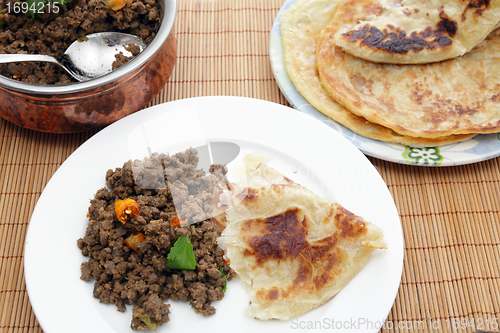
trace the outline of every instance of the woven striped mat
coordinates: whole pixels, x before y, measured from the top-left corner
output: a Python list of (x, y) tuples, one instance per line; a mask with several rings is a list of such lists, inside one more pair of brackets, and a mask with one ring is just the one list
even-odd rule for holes
[[(500, 302), (500, 158), (465, 166), (430, 168), (401, 165), (370, 158), (385, 181), (397, 205), (404, 233), (405, 261), (400, 287), (392, 309), (381, 332), (499, 332)], [(269, 34), (273, 21), (284, 0), (179, 0), (179, 9), (175, 29), (179, 50), (174, 73), (162, 92), (149, 105), (153, 105), (182, 98), (213, 95), (231, 95), (257, 98), (288, 105), (273, 78), (268, 52)], [(43, 332), (30, 305), (23, 274), (23, 245), (32, 212), (43, 189), (55, 171), (75, 149), (93, 135), (96, 131), (65, 135), (47, 134), (30, 131), (0, 120), (0, 332)]]

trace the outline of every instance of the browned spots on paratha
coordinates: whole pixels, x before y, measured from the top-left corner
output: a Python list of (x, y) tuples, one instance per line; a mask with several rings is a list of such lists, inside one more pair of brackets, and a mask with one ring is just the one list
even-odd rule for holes
[(469, 108), (464, 108), (460, 105), (456, 105), (455, 108), (456, 112), (460, 115), (465, 115), (465, 114), (470, 116), (477, 112), (478, 112), (478, 110)]
[[(333, 264), (329, 266), (330, 270), (322, 269), (317, 270), (315, 275), (315, 270), (312, 263), (302, 257), (299, 259), (299, 267), (295, 276), (291, 284), (280, 288), (276, 287), (269, 289), (262, 288), (257, 293), (257, 298), (274, 301), (280, 298), (285, 299), (296, 295), (302, 292), (307, 292), (312, 293), (316, 290), (320, 290), (329, 285), (335, 277), (336, 273)], [(334, 260), (329, 261), (333, 263), (338, 263), (338, 255), (332, 254)]]
[(293, 281), (292, 287), (295, 289), (307, 286), (308, 283), (312, 277), (313, 273), (313, 270), (310, 264), (310, 263), (305, 262), (302, 260), (300, 260), (300, 266), (297, 272), (297, 274), (294, 280)]
[(327, 271), (330, 271), (334, 266), (336, 264), (340, 261), (340, 257), (335, 253), (327, 253), (326, 256), (326, 260), (324, 260), (325, 265), (324, 266), (323, 268)]
[(258, 190), (250, 188), (245, 188), (244, 190), (234, 196), (244, 204), (248, 204), (252, 202), (257, 199), (256, 193), (257, 195)]
[[(341, 238), (342, 231), (351, 229), (344, 225), (344, 229), (336, 227), (335, 218), (341, 206), (329, 199), (320, 198), (311, 191), (298, 184), (288, 185), (282, 174), (264, 164), (248, 174), (246, 179), (237, 186), (235, 193), (241, 193), (246, 186), (257, 190), (257, 199), (249, 208), (241, 203), (234, 205), (227, 213), (229, 223), (219, 239), (219, 244), (225, 246), (233, 268), (239, 275), (241, 281), (250, 295), (252, 301), (246, 313), (258, 319), (288, 319), (296, 317), (324, 303), (340, 291), (366, 262), (370, 253), (377, 248), (383, 248), (387, 246), (381, 230), (365, 220), (366, 233), (354, 242)], [(352, 234), (363, 234), (356, 231), (361, 225), (358, 220), (352, 220), (355, 225)], [(285, 190), (280, 196), (276, 194), (272, 185), (276, 185)], [(341, 211), (342, 215), (348, 216), (347, 211)]]
[(454, 37), (456, 34), (458, 27), (457, 22), (453, 20), (444, 12), (444, 8), (442, 6), (439, 11), (440, 12), (439, 14), (440, 20), (437, 24), (438, 29), (437, 30), (439, 34), (448, 34), (449, 37)]
[(434, 29), (427, 27), (422, 32), (412, 32), (409, 36), (405, 31), (400, 28), (389, 25), (382, 31), (376, 27), (366, 23), (361, 29), (350, 31), (342, 34), (349, 42), (354, 43), (360, 41), (360, 44), (385, 52), (392, 54), (405, 54), (410, 51), (414, 52), (418, 52), (425, 49), (432, 50), (439, 48), (446, 48), (452, 44), (452, 38), (456, 35), (458, 26), (456, 22), (450, 18), (444, 11), (443, 7), (441, 7), (439, 16), (440, 20)]
[(282, 194), (285, 190), (285, 188), (289, 186), (293, 186), (295, 183), (289, 179), (285, 177), (284, 178), (284, 179), (286, 183), (284, 184), (272, 184), (271, 187), (274, 193), (278, 194), (278, 195)]
[(257, 235), (248, 237), (244, 236), (243, 239), (249, 244), (252, 249), (247, 249), (243, 252), (245, 256), (251, 255), (255, 256), (258, 265), (270, 259), (287, 260), (293, 260), (300, 253), (307, 249), (311, 245), (306, 241), (307, 229), (307, 224), (306, 219), (298, 220), (298, 209), (292, 209), (280, 214), (263, 219), (250, 220), (245, 223), (245, 228), (259, 230)]
[(489, 125), (485, 125), (480, 128), (485, 131), (494, 130), (498, 129), (500, 126), (500, 119), (499, 121), (493, 122)]
[(280, 294), (278, 287), (274, 287), (268, 290), (262, 289), (257, 292), (257, 295), (261, 298), (269, 300), (275, 300), (279, 298)]
[(467, 17), (467, 13), (470, 11), (474, 11), (475, 16), (480, 16), (483, 14), (484, 10), (488, 8), (490, 4), (490, 0), (471, 0), (463, 12), (461, 17), (462, 21), (465, 21)]
[(319, 290), (323, 288), (330, 280), (330, 276), (328, 274), (324, 273), (319, 276), (317, 276), (313, 278), (314, 284), (317, 290)]
[(321, 289), (330, 283), (336, 276), (342, 255), (336, 247), (340, 237), (352, 240), (365, 235), (367, 232), (365, 224), (362, 219), (339, 205), (335, 205), (330, 211), (331, 216), (336, 211), (334, 218), (338, 230), (325, 237), (312, 241), (307, 240), (308, 230), (307, 217), (303, 216), (299, 208), (291, 208), (280, 214), (261, 219), (251, 219), (245, 222), (241, 228), (242, 239), (250, 246), (242, 252), (245, 257), (253, 256), (258, 267), (269, 260), (286, 261), (294, 261), (298, 262), (298, 268), (291, 284), (278, 290), (273, 288), (268, 290), (264, 289), (259, 290), (257, 294), (261, 299), (274, 300), (278, 297), (285, 298), (295, 295), (297, 292), (306, 290), (310, 292)]
[(339, 206), (337, 209), (338, 212), (335, 217), (335, 222), (337, 227), (342, 230), (340, 236), (346, 239), (353, 239), (358, 238), (366, 234), (367, 230), (364, 222), (362, 218), (354, 214), (343, 207)]
[(416, 89), (412, 90), (412, 100), (416, 103), (420, 105), (422, 105), (424, 99), (430, 98), (432, 96), (432, 92), (433, 91), (427, 90), (422, 91), (418, 86)]
[(373, 80), (370, 80), (360, 75), (353, 75), (353, 76), (351, 81), (356, 88), (360, 91), (364, 93), (371, 93), (373, 84)]
[[(321, 239), (317, 240), (312, 245), (306, 238), (308, 232), (308, 228), (307, 218), (299, 219), (300, 210), (297, 208), (287, 210), (283, 213), (263, 219), (254, 219), (245, 222), (242, 230), (255, 230), (250, 236), (243, 236), (243, 239), (249, 244), (252, 249), (247, 249), (243, 252), (245, 256), (254, 255), (258, 264), (261, 264), (269, 259), (285, 260), (293, 260), (299, 255), (313, 263), (323, 260), (327, 253), (337, 244), (339, 237), (339, 233), (334, 233)], [(335, 218), (340, 228), (345, 236), (341, 237), (358, 237), (364, 235), (367, 230), (361, 231), (365, 226), (361, 219), (343, 208), (341, 216), (337, 221), (338, 214)], [(353, 221), (349, 221), (352, 217)]]

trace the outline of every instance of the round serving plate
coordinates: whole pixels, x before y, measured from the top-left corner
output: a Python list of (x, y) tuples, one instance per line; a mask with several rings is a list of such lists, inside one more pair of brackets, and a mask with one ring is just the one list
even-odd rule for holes
[[(393, 200), (383, 180), (368, 159), (353, 145), (335, 130), (311, 117), (286, 106), (260, 100), (236, 97), (202, 97), (165, 103), (148, 108), (121, 119), (102, 130), (79, 147), (59, 168), (48, 183), (39, 199), (30, 221), (25, 248), (25, 275), (29, 297), (38, 321), (46, 333), (93, 333), (130, 332), (131, 306), (123, 313), (118, 312), (115, 306), (102, 304), (93, 297), (93, 283), (80, 280), (80, 264), (87, 260), (77, 246), (77, 239), (84, 236), (88, 221), (86, 216), (90, 200), (99, 189), (105, 186), (105, 171), (119, 167), (131, 159), (142, 159), (154, 152), (174, 153), (209, 142), (230, 142), (239, 146), (239, 155), (228, 165), (230, 181), (234, 171), (248, 152), (260, 152), (272, 156), (268, 164), (289, 178), (322, 196), (333, 199), (351, 211), (380, 227), (388, 244), (388, 249), (373, 252), (367, 263), (342, 291), (325, 304), (297, 318), (287, 321), (260, 321), (244, 316), (244, 310), (248, 305), (249, 297), (237, 278), (229, 282), (225, 299), (213, 304), (217, 310), (216, 315), (205, 317), (195, 313), (186, 302), (171, 302), (170, 321), (158, 328), (158, 332), (204, 331), (213, 332), (232, 330), (239, 332), (306, 332), (315, 324), (318, 331), (329, 331), (333, 328), (342, 327), (341, 331), (378, 332), (391, 309), (400, 283), (403, 261), (403, 236), (398, 213)], [(287, 126), (280, 126), (286, 117)]]

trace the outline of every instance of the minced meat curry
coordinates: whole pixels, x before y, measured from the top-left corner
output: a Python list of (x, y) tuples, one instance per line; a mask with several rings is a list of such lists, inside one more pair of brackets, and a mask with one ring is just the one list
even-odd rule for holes
[[(140, 37), (147, 45), (154, 38), (159, 27), (162, 15), (160, 5), (157, 0), (121, 0), (125, 4), (123, 8), (118, 9), (109, 5), (111, 0), (76, 0), (72, 0), (63, 6), (58, 3), (50, 3), (45, 6), (58, 6), (58, 12), (46, 9), (42, 13), (38, 13), (32, 18), (29, 12), (21, 10), (17, 7), (19, 13), (14, 13), (15, 0), (0, 0), (0, 54), (39, 54), (59, 56), (76, 40), (91, 33), (113, 31), (128, 33)], [(16, 63), (0, 64), (0, 75), (25, 82), (37, 84), (62, 84), (76, 81), (60, 67), (54, 64), (41, 62), (22, 62)]]
[[(216, 312), (211, 302), (223, 299), (226, 282), (235, 275), (224, 257), (224, 251), (218, 247), (216, 240), (220, 235), (222, 226), (209, 218), (199, 223), (189, 224), (213, 213), (213, 200), (214, 186), (225, 182), (224, 176), (227, 171), (225, 166), (212, 166), (207, 174), (196, 168), (198, 162), (197, 151), (191, 148), (181, 154), (169, 155), (156, 153), (142, 161), (128, 161), (121, 167), (106, 173), (106, 188), (99, 189), (91, 201), (88, 213), (89, 221), (85, 236), (76, 241), (83, 255), (90, 258), (81, 265), (81, 279), (88, 281), (95, 279), (93, 295), (104, 303), (114, 303), (123, 313), (126, 304), (133, 305), (133, 316), (131, 324), (132, 329), (153, 329), (169, 320), (169, 304), (164, 303), (169, 299), (189, 301), (195, 312), (210, 316)], [(194, 270), (170, 268), (169, 254), (179, 238), (189, 238), (196, 263)], [(177, 199), (174, 206), (173, 195)], [(175, 207), (183, 207), (179, 212)]]

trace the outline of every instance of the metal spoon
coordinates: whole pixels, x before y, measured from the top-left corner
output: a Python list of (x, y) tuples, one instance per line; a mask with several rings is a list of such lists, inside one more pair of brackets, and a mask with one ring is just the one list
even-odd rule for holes
[(63, 55), (56, 57), (47, 55), (25, 54), (0, 54), (0, 63), (25, 62), (51, 62), (59, 65), (78, 81), (85, 81), (102, 76), (112, 71), (112, 63), (116, 60), (115, 56), (121, 52), (125, 56), (129, 57), (133, 55), (125, 48), (131, 44), (135, 44), (139, 46), (142, 51), (146, 46), (137, 36), (116, 32), (102, 32), (88, 35), (78, 40), (71, 44)]

